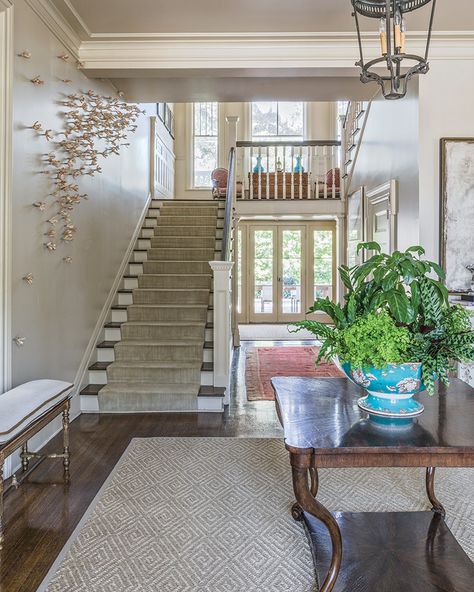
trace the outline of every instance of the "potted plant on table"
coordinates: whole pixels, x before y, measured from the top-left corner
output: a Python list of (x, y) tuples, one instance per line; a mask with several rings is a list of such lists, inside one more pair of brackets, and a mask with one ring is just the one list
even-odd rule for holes
[(346, 289), (345, 302), (342, 306), (326, 298), (317, 299), (309, 312), (324, 312), (331, 318), (333, 324), (329, 325), (309, 319), (295, 323), (296, 330), (307, 329), (323, 342), (316, 363), (322, 360), (337, 360), (345, 373), (351, 380), (368, 391), (358, 402), (359, 407), (375, 416), (398, 417), (413, 417), (423, 412), (423, 405), (412, 397), (424, 388), (429, 395), (434, 395), (436, 379), (448, 385), (453, 362), (474, 362), (474, 335), (469, 312), (461, 306), (449, 303), (447, 290), (442, 282), (445, 274), (438, 264), (424, 259), (424, 249), (419, 246), (410, 247), (404, 252), (396, 251), (391, 255), (382, 253), (380, 245), (374, 242), (358, 244), (358, 252), (362, 250), (375, 252), (366, 262), (351, 268), (343, 265), (339, 269), (340, 278)]

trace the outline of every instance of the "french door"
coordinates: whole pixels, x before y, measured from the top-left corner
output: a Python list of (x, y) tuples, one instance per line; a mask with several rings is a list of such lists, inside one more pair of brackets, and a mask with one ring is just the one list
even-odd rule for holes
[(316, 297), (323, 296), (335, 297), (336, 247), (335, 222), (327, 221), (293, 223), (287, 222), (264, 222), (245, 221), (240, 223), (237, 234), (237, 301), (238, 321), (242, 323), (284, 323), (304, 319), (308, 309)]

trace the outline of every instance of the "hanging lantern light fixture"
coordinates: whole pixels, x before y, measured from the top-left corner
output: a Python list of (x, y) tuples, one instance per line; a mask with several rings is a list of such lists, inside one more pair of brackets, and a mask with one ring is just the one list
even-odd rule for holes
[[(360, 76), (362, 83), (376, 82), (381, 86), (384, 97), (391, 100), (403, 98), (406, 94), (409, 80), (415, 75), (428, 73), (429, 68), (428, 57), (430, 45), (436, 0), (351, 0), (354, 10), (353, 15), (355, 19), (360, 53), (360, 61), (355, 64), (363, 69)], [(427, 36), (425, 54), (422, 56), (406, 53), (406, 14), (414, 11), (432, 3)], [(379, 28), (381, 57), (365, 62), (359, 21), (360, 17), (366, 17), (379, 20)], [(382, 66), (387, 72), (381, 71)]]

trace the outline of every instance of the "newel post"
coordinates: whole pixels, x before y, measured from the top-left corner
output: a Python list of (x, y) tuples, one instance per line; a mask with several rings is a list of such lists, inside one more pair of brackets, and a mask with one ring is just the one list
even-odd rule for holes
[(214, 357), (213, 361), (214, 367), (214, 377), (213, 382), (215, 387), (224, 387), (226, 390), (224, 400), (224, 404), (229, 404), (230, 400), (230, 384), (232, 353), (233, 346), (232, 327), (232, 305), (231, 272), (233, 266), (233, 262), (227, 261), (210, 261), (209, 263), (213, 271), (214, 281), (214, 286), (213, 305), (214, 311), (213, 315), (214, 327)]

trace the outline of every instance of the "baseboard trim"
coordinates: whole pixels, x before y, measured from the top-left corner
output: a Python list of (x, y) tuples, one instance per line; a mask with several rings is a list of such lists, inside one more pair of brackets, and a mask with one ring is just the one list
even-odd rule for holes
[(136, 226), (113, 283), (103, 307), (99, 316), (93, 332), (83, 356), (74, 380), (74, 398), (79, 398), (78, 394), (82, 388), (87, 370), (93, 353), (99, 339), (100, 334), (106, 321), (107, 316), (112, 305), (117, 291), (130, 261), (134, 247), (139, 235), (151, 202), (151, 194), (149, 194), (142, 212)]

